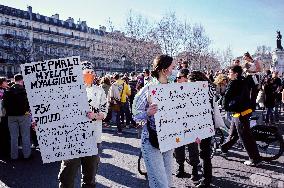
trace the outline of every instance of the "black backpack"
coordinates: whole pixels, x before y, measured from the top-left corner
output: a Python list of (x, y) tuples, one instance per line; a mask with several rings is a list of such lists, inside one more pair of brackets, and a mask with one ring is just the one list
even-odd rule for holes
[(7, 115), (17, 116), (24, 115), (28, 110), (29, 112), (29, 105), (25, 88), (16, 84), (15, 84), (4, 93), (3, 101), (4, 103), (4, 107), (6, 110)]

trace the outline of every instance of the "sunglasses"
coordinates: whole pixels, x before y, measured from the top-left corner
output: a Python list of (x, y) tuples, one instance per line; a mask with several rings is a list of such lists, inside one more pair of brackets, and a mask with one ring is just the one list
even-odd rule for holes
[(179, 76), (175, 78), (180, 79), (184, 77), (185, 78), (187, 77), (183, 76)]

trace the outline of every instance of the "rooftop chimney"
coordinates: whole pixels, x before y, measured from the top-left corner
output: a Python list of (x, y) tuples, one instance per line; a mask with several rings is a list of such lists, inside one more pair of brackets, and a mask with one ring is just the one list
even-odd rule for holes
[(68, 19), (66, 21), (70, 23), (74, 23), (74, 19), (72, 17), (68, 17)]
[(100, 24), (99, 29), (100, 30), (101, 30), (105, 32), (106, 32), (106, 27), (105, 26), (101, 26)]
[(55, 14), (51, 16), (53, 18), (59, 20), (59, 14)]

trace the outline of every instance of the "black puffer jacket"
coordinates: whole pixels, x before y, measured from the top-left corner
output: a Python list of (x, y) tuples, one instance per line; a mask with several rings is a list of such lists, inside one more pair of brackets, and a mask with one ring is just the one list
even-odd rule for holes
[(29, 104), (26, 91), (24, 87), (18, 84), (15, 84), (5, 92), (3, 98), (3, 105), (6, 111), (6, 114), (9, 116), (20, 116), (25, 115), (25, 113), (29, 111)]
[(248, 85), (247, 80), (243, 77), (239, 77), (235, 80), (231, 80), (228, 85), (226, 90), (224, 98), (224, 102), (225, 110), (231, 112), (242, 112), (250, 108), (251, 108), (250, 94)]

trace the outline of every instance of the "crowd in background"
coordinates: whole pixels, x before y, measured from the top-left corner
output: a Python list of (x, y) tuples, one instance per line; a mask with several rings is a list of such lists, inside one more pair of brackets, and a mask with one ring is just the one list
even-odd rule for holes
[[(122, 134), (122, 128), (138, 128), (139, 124), (134, 121), (132, 115), (132, 106), (134, 98), (138, 91), (145, 85), (152, 80), (150, 69), (146, 69), (141, 73), (132, 72), (130, 73), (119, 73), (107, 74), (103, 76), (96, 76), (94, 84), (100, 87), (102, 87), (108, 97), (109, 107), (109, 111), (107, 116), (104, 121), (103, 126), (107, 127), (115, 125), (117, 126), (117, 133)], [(245, 70), (244, 74), (248, 79), (250, 84), (252, 99), (254, 106), (253, 108), (264, 109), (267, 111), (265, 121), (267, 124), (277, 122), (279, 121), (279, 111), (281, 104), (283, 83), (283, 78), (279, 77), (277, 69), (273, 71), (269, 70), (258, 70), (252, 73), (249, 71), (248, 66), (243, 62), (242, 64), (239, 60), (235, 60), (231, 63), (234, 65), (239, 65), (243, 66)], [(210, 81), (214, 83), (216, 90), (216, 99), (219, 105), (223, 107), (223, 99), (229, 80), (227, 76), (229, 70), (223, 69), (214, 72), (211, 70), (205, 70), (203, 71)], [(6, 90), (15, 84), (14, 79), (15, 78), (9, 79), (5, 77), (0, 77), (0, 97), (1, 101)], [(186, 69), (190, 72), (189, 63), (180, 59), (176, 68), (177, 70)], [(4, 126), (2, 124), (7, 124), (7, 119), (4, 115), (1, 122), (1, 128), (5, 127), (7, 133), (7, 126)], [(246, 54), (250, 60), (254, 61), (247, 52)], [(35, 138), (32, 140), (36, 140), (33, 132), (32, 136)], [(7, 139), (4, 135), (1, 139)]]
[[(24, 88), (24, 83), (22, 75), (18, 74), (12, 79), (8, 79), (4, 77), (0, 77), (0, 90), (1, 108), (6, 109), (6, 114), (1, 114), (0, 135), (1, 154), (14, 160), (18, 160), (18, 145), (22, 146), (24, 159), (29, 159), (31, 155), (31, 147), (37, 147), (38, 145), (34, 130), (31, 125), (32, 123), (26, 92)], [(103, 121), (103, 127), (117, 126), (117, 134), (123, 134), (123, 129), (130, 128), (141, 128), (139, 122), (134, 121), (138, 118), (133, 118), (133, 111), (134, 99), (138, 92), (146, 85), (159, 76), (153, 74), (148, 68), (141, 73), (132, 72), (123, 74), (119, 73), (107, 74), (101, 77), (96, 74), (93, 84), (102, 88), (107, 97), (108, 109), (107, 115)], [(250, 100), (252, 110), (261, 109), (266, 111), (265, 122), (267, 125), (279, 122), (279, 114), (282, 102), (283, 78), (279, 76), (277, 70), (262, 70), (260, 63), (255, 61), (248, 52), (244, 54), (242, 63), (237, 59), (232, 62), (233, 65), (242, 67), (243, 71), (240, 76), (247, 80), (249, 90)], [(195, 71), (189, 69), (189, 62), (180, 60), (177, 65), (171, 72), (175, 74), (172, 81), (182, 83), (181, 79), (185, 78), (194, 81), (206, 80), (209, 81), (216, 91), (216, 96), (215, 101), (220, 107), (225, 108), (225, 95), (231, 82), (228, 76), (230, 73), (230, 68), (221, 70), (214, 72), (211, 70), (198, 71), (207, 77), (198, 80), (191, 76)], [(178, 176), (182, 176), (184, 170), (182, 164)], [(209, 169), (208, 176), (212, 177), (212, 170)], [(144, 151), (150, 151), (149, 148), (144, 148)], [(181, 164), (185, 161), (182, 158), (180, 163)], [(21, 104), (22, 108), (17, 107)], [(167, 78), (171, 77), (168, 74)], [(205, 161), (209, 159), (204, 158)]]

